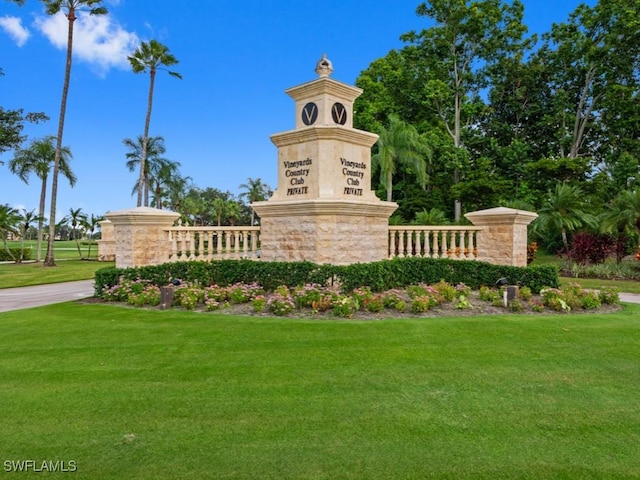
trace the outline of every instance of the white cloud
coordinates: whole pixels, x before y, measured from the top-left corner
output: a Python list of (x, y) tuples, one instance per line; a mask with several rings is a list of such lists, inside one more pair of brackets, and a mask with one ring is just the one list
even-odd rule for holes
[(0, 28), (4, 30), (16, 43), (20, 48), (24, 45), (30, 36), (30, 32), (22, 26), (20, 17), (6, 16), (0, 17)]
[[(90, 15), (85, 12), (79, 12), (74, 26), (73, 55), (79, 59), (97, 67), (99, 72), (105, 74), (111, 67), (125, 69), (129, 68), (127, 56), (131, 54), (139, 44), (139, 40), (136, 34), (125, 30), (107, 15)], [(66, 16), (61, 12), (54, 16), (42, 17), (37, 18), (35, 22), (36, 27), (46, 36), (53, 45), (60, 49), (66, 49), (68, 30), (68, 22)]]

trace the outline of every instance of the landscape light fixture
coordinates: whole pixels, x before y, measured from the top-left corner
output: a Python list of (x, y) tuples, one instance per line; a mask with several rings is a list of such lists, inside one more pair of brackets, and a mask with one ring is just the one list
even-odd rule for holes
[(501, 278), (500, 278), (495, 282), (495, 286), (500, 287), (508, 285), (508, 281), (507, 278), (503, 277)]

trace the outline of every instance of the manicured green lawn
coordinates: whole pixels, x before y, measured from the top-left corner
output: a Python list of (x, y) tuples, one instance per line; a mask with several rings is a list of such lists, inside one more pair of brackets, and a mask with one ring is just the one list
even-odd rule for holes
[(507, 479), (628, 479), (640, 477), (640, 306), (630, 304), (617, 314), (479, 317), (369, 321), (239, 317), (177, 311), (147, 311), (108, 305), (72, 303), (0, 314), (0, 406), (0, 449), (3, 461), (25, 459), (75, 461), (78, 479), (175, 479), (179, 478), (294, 479)]
[[(78, 251), (78, 246), (74, 240), (68, 241), (54, 241), (54, 255), (55, 259), (80, 259), (81, 257)], [(79, 241), (82, 258), (88, 258), (97, 259), (98, 255), (98, 246), (95, 240), (90, 244), (90, 251), (88, 241)], [(36, 258), (37, 240), (25, 240), (24, 244), (25, 248), (32, 248), (32, 259)], [(15, 248), (20, 249), (22, 245), (22, 241), (7, 241), (9, 248)], [(42, 248), (42, 260), (45, 256), (47, 251), (47, 243), (43, 241)]]
[(44, 267), (42, 263), (37, 264), (33, 263), (17, 264), (11, 263), (0, 263), (0, 288), (6, 288), (28, 286), (63, 282), (90, 279), (94, 278), (96, 270), (114, 265), (114, 262), (103, 262), (80, 260), (70, 260), (64, 260), (56, 261), (56, 267)]

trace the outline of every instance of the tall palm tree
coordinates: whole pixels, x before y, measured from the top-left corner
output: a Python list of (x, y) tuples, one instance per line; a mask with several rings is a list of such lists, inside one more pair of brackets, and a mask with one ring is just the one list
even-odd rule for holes
[(191, 182), (192, 180), (190, 176), (183, 177), (178, 175), (170, 178), (167, 184), (167, 193), (169, 204), (169, 208), (173, 211), (182, 213), (182, 203), (187, 196), (187, 192), (192, 186)]
[[(140, 170), (137, 206), (142, 206), (142, 196), (145, 177), (145, 170), (146, 166), (149, 129), (152, 109), (155, 80), (156, 73), (158, 69), (165, 69), (160, 66), (170, 66), (179, 63), (177, 59), (170, 53), (168, 48), (155, 40), (148, 42), (142, 42), (136, 51), (128, 58), (134, 73), (144, 73), (149, 72), (150, 80), (148, 95), (147, 110), (145, 120), (142, 149), (140, 160)], [(167, 70), (170, 75), (180, 79), (183, 78), (179, 73)]]
[(76, 244), (80, 259), (82, 257), (80, 245), (78, 239), (78, 234), (77, 229), (82, 226), (87, 219), (87, 215), (83, 212), (81, 208), (74, 209), (70, 207), (69, 211), (69, 215), (66, 216), (64, 220), (71, 225), (71, 234), (76, 243)]
[(394, 115), (389, 115), (389, 128), (382, 127), (379, 133), (378, 146), (378, 152), (372, 157), (372, 161), (380, 166), (380, 180), (387, 192), (387, 201), (392, 202), (393, 176), (402, 163), (412, 169), (420, 186), (424, 188), (427, 182), (426, 162), (425, 158), (430, 160), (432, 156), (432, 151), (425, 138), (418, 133), (414, 126), (407, 124)]
[(223, 198), (218, 197), (214, 199), (211, 205), (212, 208), (217, 220), (217, 226), (221, 226), (222, 218), (226, 211), (227, 204)]
[(637, 236), (640, 232), (640, 190), (622, 190), (614, 199), (609, 207), (600, 217), (600, 227), (603, 232), (615, 232), (617, 236), (616, 257), (617, 263), (620, 263), (624, 257), (626, 241), (630, 233)]
[(91, 249), (93, 238), (94, 233), (98, 226), (99, 222), (104, 221), (104, 216), (96, 216), (92, 213), (90, 217), (85, 217), (82, 223), (83, 228), (88, 232), (89, 236), (89, 244), (87, 258), (90, 258)]
[(60, 159), (62, 155), (62, 146), (67, 99), (69, 88), (72, 60), (74, 24), (76, 17), (76, 12), (80, 10), (87, 10), (90, 15), (103, 15), (107, 13), (107, 8), (100, 6), (101, 0), (42, 0), (45, 5), (47, 14), (55, 15), (64, 10), (68, 21), (68, 27), (66, 61), (65, 75), (62, 93), (57, 135), (52, 182), (48, 246), (44, 266), (55, 266), (54, 251), (56, 206), (57, 200), (58, 178), (60, 167)]
[[(55, 161), (55, 154), (56, 150), (54, 145), (55, 137), (49, 136), (40, 139), (34, 139), (26, 149), (17, 150), (8, 165), (11, 172), (16, 175), (28, 185), (29, 174), (34, 172), (41, 181), (41, 188), (39, 205), (37, 239), (37, 251), (36, 258), (37, 262), (41, 262), (41, 255), (45, 217), (45, 206), (48, 175)], [(70, 167), (70, 160), (72, 156), (71, 149), (67, 146), (60, 149), (59, 170), (68, 181), (72, 188), (78, 180)]]
[(563, 245), (566, 253), (569, 249), (568, 238), (568, 234), (583, 227), (593, 229), (597, 228), (597, 218), (588, 212), (589, 207), (585, 200), (585, 196), (582, 190), (579, 186), (572, 186), (563, 182), (556, 185), (554, 192), (549, 192), (548, 197), (539, 211), (538, 209), (538, 217), (531, 226), (535, 232), (560, 232), (562, 237)]
[(21, 219), (20, 223), (21, 243), (20, 258), (18, 262), (24, 261), (24, 246), (27, 233), (33, 222), (38, 221), (38, 217), (35, 213), (35, 209), (28, 211), (26, 209), (22, 209)]
[[(151, 172), (159, 170), (162, 163), (170, 161), (162, 157), (166, 151), (163, 136), (157, 136), (147, 138), (146, 155), (146, 161), (144, 162), (143, 181), (143, 206), (149, 206), (150, 176)], [(126, 166), (130, 172), (134, 172), (142, 164), (142, 160), (144, 148), (144, 137), (139, 135), (135, 141), (130, 138), (124, 138), (123, 143), (129, 150), (125, 155), (127, 159)], [(133, 187), (132, 192), (140, 192), (140, 184), (138, 179)]]
[[(249, 204), (260, 201), (266, 200), (268, 196), (270, 196), (271, 189), (268, 185), (262, 182), (261, 178), (254, 179), (250, 178), (247, 178), (247, 183), (240, 184), (239, 188), (247, 191), (240, 193), (239, 198), (246, 198)], [(255, 212), (252, 207), (251, 212), (251, 226), (254, 226)]]
[(235, 226), (236, 220), (241, 215), (241, 210), (240, 206), (237, 201), (233, 200), (228, 200), (225, 205), (225, 212), (229, 220), (231, 226)]
[(167, 189), (171, 183), (173, 178), (179, 175), (179, 170), (180, 163), (166, 159), (161, 159), (155, 164), (150, 166), (149, 181), (151, 194), (153, 194), (152, 205), (161, 210), (163, 206), (163, 197), (167, 194)]
[(4, 247), (10, 258), (11, 258), (15, 261), (15, 257), (8, 246), (7, 241), (9, 235), (15, 235), (19, 233), (19, 224), (21, 220), (21, 216), (18, 210), (5, 204), (0, 206), (0, 237), (2, 240)]

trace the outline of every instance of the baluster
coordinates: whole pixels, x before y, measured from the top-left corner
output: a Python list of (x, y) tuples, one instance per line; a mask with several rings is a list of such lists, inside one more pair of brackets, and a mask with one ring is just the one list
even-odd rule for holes
[(251, 249), (250, 249), (253, 255), (255, 256), (257, 255), (258, 245), (258, 232), (254, 230), (253, 229), (250, 233), (251, 241)]
[(248, 241), (247, 232), (245, 231), (239, 231), (238, 234), (238, 241), (242, 240), (242, 250), (241, 248), (242, 253), (241, 257), (245, 259), (248, 255), (247, 256), (248, 250), (248, 244), (247, 246)]
[(393, 258), (395, 257), (396, 247), (396, 231), (394, 230), (389, 229), (388, 234), (388, 249), (389, 247), (388, 254), (388, 258)]
[(177, 246), (175, 236), (175, 232), (169, 229), (168, 233), (168, 237), (170, 244), (170, 250), (169, 261), (173, 261), (177, 260)]
[(429, 238), (429, 258), (437, 258), (438, 256), (439, 241), (438, 234), (437, 230), (427, 230)]
[(221, 239), (221, 245), (220, 243), (221, 251), (221, 256), (224, 260), (225, 259), (229, 258), (230, 246), (229, 235), (227, 231), (222, 230), (220, 235)]
[(195, 257), (201, 260), (200, 254), (201, 255), (203, 253), (199, 250), (201, 250), (202, 244), (202, 237), (200, 236), (200, 232), (193, 232), (193, 248)]
[(468, 243), (469, 239), (469, 231), (465, 230), (462, 234), (462, 241), (464, 248), (463, 252), (464, 258), (465, 259), (469, 259), (469, 247)]
[(203, 260), (211, 260), (211, 240), (209, 237), (209, 230), (203, 230), (202, 233), (202, 243), (203, 253), (204, 257)]
[(232, 238), (233, 236), (232, 244), (234, 248), (234, 253), (233, 258), (238, 259), (240, 255), (240, 240), (238, 232), (231, 232)]
[(406, 257), (405, 256), (405, 243), (404, 238), (406, 231), (404, 230), (399, 230), (398, 233), (399, 234), (398, 241), (398, 256), (402, 258)]
[(188, 230), (184, 232), (184, 242), (182, 256), (183, 254), (184, 260), (189, 260), (191, 255), (192, 255), (191, 248), (191, 236), (189, 231)]

